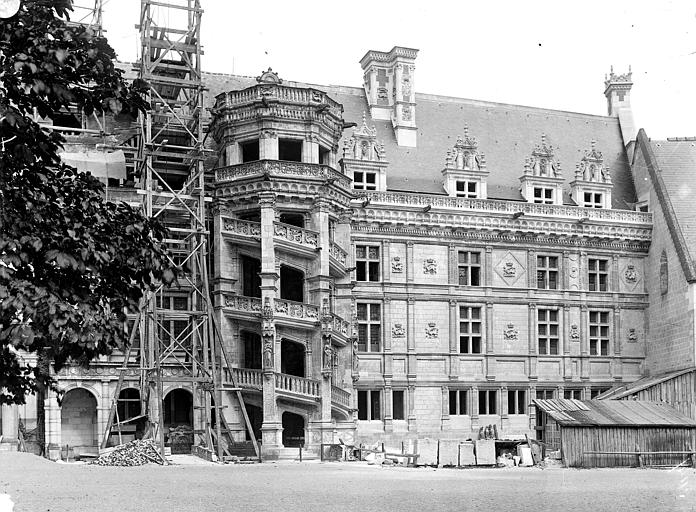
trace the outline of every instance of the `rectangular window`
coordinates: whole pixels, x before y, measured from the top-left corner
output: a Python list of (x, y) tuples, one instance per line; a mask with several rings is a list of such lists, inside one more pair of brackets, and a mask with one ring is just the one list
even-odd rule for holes
[(581, 400), (581, 389), (565, 389), (564, 392), (564, 398), (566, 399), (570, 399)]
[(559, 319), (558, 310), (550, 309), (538, 309), (538, 320), (537, 324), (538, 334), (538, 351), (539, 355), (558, 355), (559, 343)]
[(602, 259), (588, 259), (588, 273), (589, 291), (608, 291), (608, 260)]
[(589, 329), (590, 351), (590, 355), (597, 355), (604, 356), (609, 355), (609, 313), (602, 311), (589, 311)]
[(460, 306), (459, 330), (460, 348), (460, 353), (469, 354), (477, 354), (481, 353), (482, 339), (481, 307), (476, 307)]
[(242, 163), (259, 160), (259, 142), (260, 141), (256, 140), (245, 142), (240, 144), (242, 156)]
[(456, 182), (456, 197), (474, 198), (478, 198), (478, 183), (473, 181), (467, 181), (461, 180)]
[(381, 390), (358, 390), (358, 420), (381, 420)]
[(381, 305), (370, 303), (357, 303), (358, 329), (358, 350), (364, 352), (379, 352), (381, 345)]
[(458, 273), (459, 285), (480, 286), (481, 264), (481, 255), (479, 252), (461, 251), (458, 254)]
[(402, 390), (393, 390), (392, 395), (393, 411), (392, 416), (394, 420), (405, 420), (405, 401), (405, 392)]
[(357, 190), (377, 190), (376, 181), (377, 173), (373, 172), (359, 171), (353, 171), (353, 188)]
[(596, 192), (584, 192), (584, 196), (583, 205), (584, 207), (597, 208), (603, 208), (603, 194)]
[(449, 390), (449, 415), (468, 415), (468, 390)]
[(356, 245), (356, 281), (379, 281), (380, 277), (380, 251), (378, 246)]
[(491, 414), (489, 415), (497, 414), (497, 390), (479, 390), (479, 414), (484, 415)]
[(555, 389), (537, 389), (536, 392), (536, 399), (543, 400), (547, 400), (554, 399), (555, 397)]
[(508, 389), (508, 415), (520, 415), (527, 414), (527, 409), (526, 390), (520, 389)]
[(554, 191), (552, 188), (540, 187), (534, 187), (534, 195), (533, 202), (540, 204), (554, 204)]
[(189, 298), (186, 296), (173, 296), (169, 295), (165, 296), (158, 295), (156, 298), (156, 304), (160, 311), (158, 315), (158, 334), (163, 344), (168, 345), (172, 345), (176, 339), (177, 344), (176, 348), (179, 349), (190, 347), (189, 314)]
[(552, 256), (537, 256), (537, 289), (558, 289), (558, 257)]
[(278, 139), (278, 160), (300, 162), (302, 161), (302, 153), (303, 143), (301, 140), (285, 139)]

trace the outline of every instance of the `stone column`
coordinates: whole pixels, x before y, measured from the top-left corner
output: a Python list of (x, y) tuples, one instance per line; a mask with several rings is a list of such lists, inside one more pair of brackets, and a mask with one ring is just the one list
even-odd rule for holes
[(416, 418), (415, 403), (415, 385), (408, 385), (408, 414), (407, 418), (408, 422), (408, 428), (409, 432), (416, 432), (417, 430)]
[(458, 258), (455, 244), (449, 244), (448, 249), (448, 281), (450, 285), (455, 285), (455, 286), (459, 284), (458, 275)]
[(621, 314), (622, 308), (619, 306), (614, 306), (613, 324), (611, 332), (613, 339), (613, 352), (612, 357), (611, 372), (613, 379), (620, 382), (622, 379), (621, 341), (622, 335)]
[(487, 245), (485, 248), (485, 255), (483, 263), (483, 271), (481, 277), (481, 286), (491, 287), (493, 284), (493, 270), (492, 247)]
[(486, 365), (486, 379), (490, 381), (495, 380), (495, 363), (494, 348), (493, 313), (493, 303), (488, 301), (482, 318), (485, 328), (485, 343), (486, 347), (485, 351)]
[(381, 262), (382, 271), (381, 275), (383, 283), (389, 283), (391, 274), (390, 261), (390, 240), (386, 239), (382, 241), (382, 245)]
[(564, 357), (563, 360), (563, 378), (566, 380), (572, 380), (572, 363), (570, 355), (570, 346), (571, 342), (570, 337), (570, 304), (566, 303), (563, 306), (562, 324), (559, 329), (559, 333), (562, 338), (562, 353)]
[(393, 396), (391, 384), (391, 379), (387, 378), (385, 383), (384, 392), (384, 426), (385, 432), (393, 432)]
[(479, 426), (479, 415), (478, 388), (475, 384), (471, 389), (471, 401), (470, 405), (471, 415), (471, 426), (472, 432), (476, 431)]
[(406, 259), (406, 282), (414, 282), (414, 249), (412, 240), (407, 242)]
[(407, 361), (408, 365), (407, 372), (407, 378), (410, 380), (416, 378), (416, 354), (415, 331), (415, 299), (412, 297), (408, 297), (407, 302)]
[(44, 402), (45, 412), (45, 432), (46, 452), (49, 459), (56, 460), (60, 459), (61, 432), (61, 410), (58, 404), (56, 393), (51, 390), (47, 390)]
[(274, 130), (262, 130), (260, 141), (259, 139), (259, 151), (261, 160), (278, 160), (278, 155), (279, 155), (277, 134)]
[(449, 402), (449, 390), (448, 386), (441, 386), (442, 394), (442, 401), (441, 424), (441, 430), (448, 430), (452, 427), (450, 425)]
[(111, 391), (110, 381), (106, 379), (101, 381), (100, 399), (97, 405), (97, 433), (96, 440), (100, 447), (106, 431), (106, 426), (110, 412), (113, 398), (113, 394), (115, 391), (116, 386), (114, 383), (113, 391)]
[(393, 371), (393, 360), (391, 342), (391, 328), (392, 324), (391, 311), (391, 297), (385, 296), (383, 304), (384, 311), (383, 318), (383, 325), (382, 329), (383, 335), (384, 378), (387, 379), (392, 377)]
[[(580, 330), (581, 368), (581, 379), (588, 380), (590, 376), (589, 373), (589, 346), (588, 317), (588, 307), (584, 303), (581, 307), (579, 332)], [(587, 282), (587, 278), (585, 277), (585, 283)]]

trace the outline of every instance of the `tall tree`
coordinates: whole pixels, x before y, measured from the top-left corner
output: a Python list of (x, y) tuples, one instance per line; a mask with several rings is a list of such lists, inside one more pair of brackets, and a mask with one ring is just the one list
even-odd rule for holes
[(171, 283), (175, 278), (175, 268), (169, 265), (163, 245), (164, 227), (126, 204), (105, 202), (102, 184), (88, 173), (81, 173), (61, 162), (58, 153), (64, 140), (59, 133), (43, 128), (33, 120), (35, 115), (50, 118), (63, 107), (76, 106), (89, 116), (93, 112), (135, 117), (147, 108), (141, 94), (147, 85), (137, 80), (129, 84), (114, 65), (115, 53), (106, 40), (87, 26), (68, 22), (73, 0), (24, 0), (20, 11), (12, 18), (0, 20), (0, 239), (0, 403), (23, 403), (27, 394), (53, 384), (46, 364), (31, 364), (21, 353), (40, 354), (40, 360), (51, 361), (57, 371), (69, 361), (85, 363), (99, 355), (107, 354), (127, 342), (126, 315), (137, 311), (142, 294), (160, 282)]

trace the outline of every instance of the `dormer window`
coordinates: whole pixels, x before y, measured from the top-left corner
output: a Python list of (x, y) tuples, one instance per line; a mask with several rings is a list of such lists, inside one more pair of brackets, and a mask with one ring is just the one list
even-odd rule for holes
[(368, 171), (354, 171), (353, 176), (353, 188), (357, 190), (377, 190), (377, 173)]
[(563, 194), (562, 186), (563, 182), (560, 165), (556, 158), (552, 145), (547, 143), (546, 135), (542, 135), (542, 143), (536, 145), (530, 157), (525, 160), (523, 175), (520, 177), (521, 193), (527, 202), (539, 204), (562, 204)]
[(585, 192), (584, 197), (583, 206), (593, 208), (603, 208), (603, 194), (595, 192)]
[(459, 180), (456, 183), (456, 197), (473, 198), (478, 198), (478, 183), (473, 181)]
[(576, 168), (575, 174), (575, 178), (571, 183), (571, 195), (576, 204), (579, 206), (591, 208), (611, 208), (611, 194), (613, 186), (609, 168), (603, 166), (603, 160), (602, 153), (595, 148), (595, 142), (591, 141), (591, 151), (587, 151)]
[(464, 136), (459, 136), (453, 147), (446, 153), (445, 166), (442, 171), (444, 188), (450, 197), (487, 199), (487, 188), (486, 179), (489, 173), (486, 168), (485, 156), (479, 151), (476, 139), (468, 135), (468, 127), (464, 126)]
[(538, 187), (534, 187), (534, 195), (533, 202), (539, 204), (554, 204), (554, 188)]

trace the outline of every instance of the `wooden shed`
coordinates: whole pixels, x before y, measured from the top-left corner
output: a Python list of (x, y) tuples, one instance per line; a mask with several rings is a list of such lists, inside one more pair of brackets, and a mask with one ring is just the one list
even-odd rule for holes
[(664, 466), (675, 466), (684, 462), (692, 463), (696, 445), (696, 422), (663, 403), (629, 400), (595, 400), (585, 401), (565, 399), (533, 400), (538, 414), (546, 415), (546, 422), (541, 439), (551, 451), (560, 449), (564, 465), (571, 467)]

